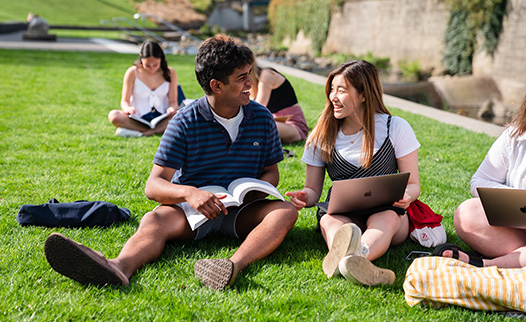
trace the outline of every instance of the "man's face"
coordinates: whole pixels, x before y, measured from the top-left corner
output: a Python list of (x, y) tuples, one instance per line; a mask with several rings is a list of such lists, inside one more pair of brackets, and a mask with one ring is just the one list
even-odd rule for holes
[(222, 91), (224, 101), (233, 106), (237, 107), (241, 105), (247, 105), (250, 100), (250, 90), (253, 84), (253, 80), (250, 75), (250, 72), (252, 68), (252, 65), (247, 65), (240, 68), (236, 68), (233, 73), (228, 78), (228, 84), (222, 83), (223, 89), (223, 93)]

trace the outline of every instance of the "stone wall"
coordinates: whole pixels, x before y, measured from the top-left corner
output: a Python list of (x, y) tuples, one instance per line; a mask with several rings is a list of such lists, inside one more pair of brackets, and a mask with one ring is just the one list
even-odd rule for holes
[(473, 74), (481, 76), (489, 76), (495, 79), (502, 94), (506, 105), (511, 106), (518, 106), (526, 92), (526, 26), (525, 22), (526, 16), (526, 1), (522, 0), (508, 0), (507, 15), (504, 20), (503, 29), (499, 39), (499, 44), (493, 58), (481, 51), (475, 56), (473, 66)]
[[(443, 70), (441, 62), (444, 45), (443, 40), (449, 14), (447, 10), (445, 0), (347, 0), (339, 11), (332, 15), (327, 40), (323, 49), (323, 53), (345, 53), (359, 55), (369, 52), (378, 57), (389, 57), (394, 66), (401, 60), (412, 61), (419, 61), (424, 69), (434, 68), (435, 72)], [(513, 110), (519, 105), (526, 92), (526, 10), (526, 0), (508, 0), (508, 6), (498, 47), (493, 57), (479, 51), (475, 56), (473, 64), (473, 76), (490, 77), (495, 81), (502, 96), (503, 103)], [(309, 54), (310, 42), (301, 32), (296, 39), (287, 43), (292, 54)]]
[(446, 28), (448, 15), (445, 6), (445, 0), (347, 0), (341, 10), (332, 16), (327, 40), (323, 49), (324, 53), (340, 52), (360, 55), (369, 52), (376, 56), (385, 57), (390, 57), (393, 64), (401, 60), (418, 60), (424, 68), (440, 65), (443, 47), (443, 35)]

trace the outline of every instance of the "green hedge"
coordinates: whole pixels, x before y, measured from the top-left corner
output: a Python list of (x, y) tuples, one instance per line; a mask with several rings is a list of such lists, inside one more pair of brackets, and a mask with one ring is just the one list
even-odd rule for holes
[[(507, 0), (446, 0), (449, 17), (446, 32), (444, 38), (445, 45), (442, 62), (450, 73), (459, 75), (471, 73), (473, 57), (478, 46), (492, 55), (496, 50), (503, 23), (503, 19), (506, 15)], [(285, 38), (295, 39), (301, 29), (312, 42), (312, 51), (315, 56), (319, 55), (326, 40), (332, 13), (342, 7), (346, 0), (272, 0), (270, 3), (268, 16), (272, 32), (272, 45), (279, 48)]]
[(446, 68), (453, 74), (470, 74), (472, 71), (472, 63), (474, 54), (477, 49), (479, 34), (481, 37), (481, 49), (485, 50), (492, 56), (497, 47), (499, 36), (502, 30), (503, 19), (506, 14), (507, 0), (447, 0), (447, 4), (450, 14), (444, 40), (445, 44), (442, 62)]
[(294, 40), (301, 29), (312, 41), (312, 48), (313, 52), (317, 57), (321, 52), (322, 47), (326, 40), (331, 16), (331, 7), (341, 6), (344, 1), (338, 0), (272, 0), (269, 5), (268, 17), (272, 31), (272, 41), (274, 45), (279, 45), (285, 38), (289, 37)]

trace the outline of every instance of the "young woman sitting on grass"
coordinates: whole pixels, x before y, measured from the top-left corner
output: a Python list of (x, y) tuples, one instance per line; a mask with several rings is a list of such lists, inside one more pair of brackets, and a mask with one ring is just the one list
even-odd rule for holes
[[(124, 75), (121, 102), (121, 110), (111, 110), (108, 116), (110, 122), (117, 127), (116, 135), (127, 137), (132, 137), (149, 136), (155, 134), (162, 134), (166, 128), (169, 121), (177, 111), (178, 106), (177, 87), (177, 75), (174, 69), (168, 66), (163, 50), (158, 43), (151, 41), (147, 41), (142, 45), (139, 56), (132, 67), (128, 68)], [(131, 119), (129, 116), (134, 114), (149, 122), (152, 119), (168, 112), (168, 116), (158, 123), (153, 129), (146, 125), (138, 121)]]
[(526, 189), (526, 96), (508, 127), (494, 143), (488, 152), (485, 158), (471, 179), (471, 191), (474, 198), (466, 200), (456, 209), (454, 217), (454, 227), (459, 237), (476, 252), (468, 252), (464, 251), (454, 244), (445, 244), (437, 247), (433, 255), (452, 257), (479, 267), (486, 266), (496, 266), (502, 268), (520, 268), (526, 266), (526, 230), (517, 228), (490, 226), (477, 193), (477, 187), (511, 188), (518, 189)]
[(327, 99), (325, 107), (316, 126), (307, 140), (302, 161), (306, 162), (306, 175), (304, 187), (301, 191), (287, 192), (291, 201), (298, 210), (304, 207), (311, 207), (320, 199), (326, 169), (332, 181), (389, 174), (399, 172), (409, 172), (410, 176), (404, 197), (387, 210), (370, 209), (366, 215), (353, 215), (331, 214), (318, 210), (318, 225), (327, 244), (329, 251), (323, 262), (323, 269), (328, 278), (341, 274), (352, 282), (369, 285), (392, 284), (396, 278), (394, 272), (376, 267), (371, 262), (384, 254), (391, 245), (397, 245), (406, 240), (409, 234), (409, 221), (405, 211), (412, 201), (417, 199), (420, 193), (417, 151), (420, 145), (410, 125), (402, 118), (390, 115), (382, 100), (382, 90), (377, 70), (372, 64), (362, 60), (342, 64), (328, 76), (325, 90)]

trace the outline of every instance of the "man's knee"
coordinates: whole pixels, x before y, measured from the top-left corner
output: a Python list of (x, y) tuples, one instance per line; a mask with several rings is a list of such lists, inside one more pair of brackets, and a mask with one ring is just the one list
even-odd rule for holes
[(247, 209), (243, 216), (238, 216), (238, 226), (237, 227), (238, 233), (244, 230), (248, 233), (263, 222), (274, 223), (275, 229), (278, 230), (284, 229), (285, 230), (290, 231), (294, 225), (298, 217), (298, 211), (290, 202), (280, 202), (276, 201), (272, 202), (264, 201), (265, 203), (262, 207), (256, 203), (253, 206), (253, 210), (258, 211), (257, 215), (253, 217), (251, 214), (255, 213)]
[(164, 217), (163, 215), (155, 211), (157, 210), (153, 210), (151, 211), (146, 213), (142, 218), (139, 224), (139, 229), (144, 229), (146, 228), (153, 229), (164, 226), (163, 225)]
[(290, 227), (289, 230), (292, 229), (298, 218), (298, 212), (296, 208), (290, 203), (288, 202), (284, 202), (284, 207), (285, 217), (289, 227)]
[(145, 214), (141, 220), (139, 225), (139, 229), (147, 229), (155, 232), (161, 235), (167, 234), (169, 238), (185, 234), (187, 231), (188, 225), (182, 211), (174, 207), (162, 206), (151, 211)]

